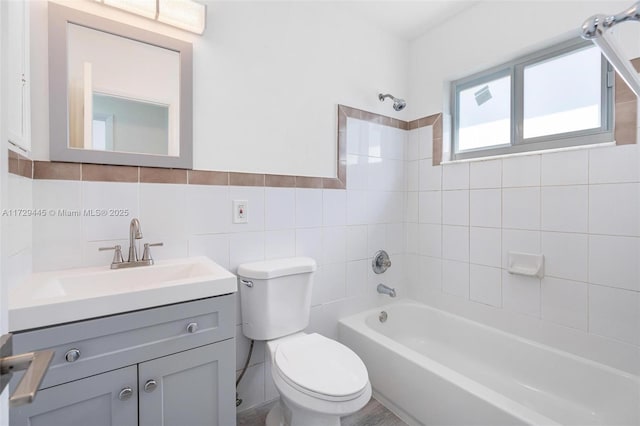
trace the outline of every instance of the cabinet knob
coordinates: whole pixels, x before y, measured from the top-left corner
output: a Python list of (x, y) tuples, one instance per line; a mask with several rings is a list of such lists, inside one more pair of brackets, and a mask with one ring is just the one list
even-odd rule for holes
[(130, 399), (133, 394), (133, 389), (130, 387), (124, 387), (120, 392), (118, 396), (119, 400), (124, 401)]
[(75, 348), (73, 348), (66, 352), (65, 357), (66, 361), (69, 362), (73, 362), (77, 361), (80, 357), (81, 354), (79, 349)]
[(189, 323), (187, 327), (187, 331), (190, 333), (195, 333), (198, 329), (198, 324), (195, 322), (191, 322), (193, 323)]
[(157, 383), (156, 380), (152, 379), (146, 382), (144, 386), (144, 391), (148, 393), (150, 393), (154, 391), (157, 387)]

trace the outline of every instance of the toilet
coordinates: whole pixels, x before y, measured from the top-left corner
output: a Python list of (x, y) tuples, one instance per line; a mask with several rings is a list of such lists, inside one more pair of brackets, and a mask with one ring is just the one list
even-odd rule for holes
[(371, 388), (366, 367), (360, 358), (350, 349), (338, 342), (315, 333), (309, 334), (303, 332), (309, 323), (313, 275), (317, 267), (313, 259), (305, 257), (296, 257), (243, 264), (239, 266), (237, 272), (240, 289), (243, 334), (250, 339), (266, 341), (267, 368), (270, 368), (276, 388), (280, 395), (280, 400), (269, 412), (266, 422), (267, 426), (340, 426), (340, 417), (355, 413), (367, 404), (371, 396)]

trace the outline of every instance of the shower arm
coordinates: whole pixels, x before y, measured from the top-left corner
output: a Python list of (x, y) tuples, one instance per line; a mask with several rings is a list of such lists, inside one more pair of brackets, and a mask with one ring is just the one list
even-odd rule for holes
[(626, 60), (623, 53), (618, 47), (615, 39), (606, 31), (619, 23), (629, 21), (640, 21), (640, 1), (626, 10), (618, 14), (609, 16), (603, 15), (595, 15), (586, 20), (582, 26), (582, 38), (592, 41), (601, 50), (603, 54), (616, 70), (621, 77), (638, 97), (640, 97), (640, 79), (637, 72), (629, 60)]

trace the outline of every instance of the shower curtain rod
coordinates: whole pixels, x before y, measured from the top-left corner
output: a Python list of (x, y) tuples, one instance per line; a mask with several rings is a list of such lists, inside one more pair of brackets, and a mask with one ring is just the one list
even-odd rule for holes
[(638, 97), (640, 97), (640, 77), (630, 61), (625, 58), (622, 52), (618, 47), (617, 42), (607, 30), (619, 23), (627, 21), (640, 21), (640, 1), (619, 14), (607, 16), (602, 14), (592, 16), (583, 23), (582, 28), (582, 39), (590, 40), (599, 48), (621, 77)]

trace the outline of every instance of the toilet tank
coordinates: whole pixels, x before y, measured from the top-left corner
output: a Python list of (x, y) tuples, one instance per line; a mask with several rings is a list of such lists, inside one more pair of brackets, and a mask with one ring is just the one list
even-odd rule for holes
[(304, 330), (309, 322), (313, 276), (317, 267), (314, 259), (306, 257), (295, 257), (242, 264), (238, 268), (237, 273), (239, 280), (243, 334), (250, 339), (259, 340), (269, 340), (274, 339)]

